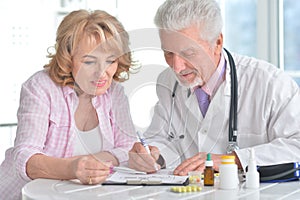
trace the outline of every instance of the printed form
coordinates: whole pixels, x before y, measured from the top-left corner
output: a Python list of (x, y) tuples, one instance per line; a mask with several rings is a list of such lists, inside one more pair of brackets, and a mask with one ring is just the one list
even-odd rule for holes
[(177, 185), (181, 185), (187, 182), (188, 176), (176, 176), (172, 174), (173, 170), (167, 169), (162, 169), (155, 173), (151, 174), (130, 173), (118, 172), (118, 171), (114, 173), (109, 177), (105, 183), (110, 184), (116, 183), (133, 184), (145, 184), (149, 185), (154, 184), (162, 184)]

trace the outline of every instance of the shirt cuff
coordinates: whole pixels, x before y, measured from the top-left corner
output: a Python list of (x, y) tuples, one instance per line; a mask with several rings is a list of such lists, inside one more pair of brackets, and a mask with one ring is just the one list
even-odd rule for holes
[(235, 152), (240, 161), (241, 164), (244, 171), (245, 172), (246, 170), (247, 165), (248, 167), (248, 162), (250, 154), (250, 150), (247, 148), (243, 149), (235, 150)]
[(22, 179), (26, 181), (30, 181), (33, 180), (29, 177), (28, 177), (26, 168), (28, 160), (34, 155), (37, 154), (45, 154), (40, 151), (36, 149), (23, 149), (19, 152), (15, 153), (15, 155), (14, 160), (16, 164), (16, 168), (17, 172)]
[(166, 164), (165, 159), (161, 156), (163, 155), (159, 155), (159, 157), (156, 162), (158, 164), (161, 166), (161, 169), (165, 169), (166, 168)]
[(121, 164), (127, 162), (129, 158), (128, 155), (128, 150), (126, 149), (118, 148), (114, 148), (116, 149), (106, 150), (109, 152), (118, 159), (119, 164)]

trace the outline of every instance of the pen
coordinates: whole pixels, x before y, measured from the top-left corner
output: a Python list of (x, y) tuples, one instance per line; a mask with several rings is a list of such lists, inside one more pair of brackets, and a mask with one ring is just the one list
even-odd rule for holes
[[(149, 155), (151, 155), (151, 153), (148, 145), (145, 140), (142, 136), (142, 135), (139, 131), (135, 132), (137, 133), (138, 139), (139, 139), (141, 143), (144, 147)], [(156, 171), (158, 171), (158, 168), (156, 164), (154, 166)]]

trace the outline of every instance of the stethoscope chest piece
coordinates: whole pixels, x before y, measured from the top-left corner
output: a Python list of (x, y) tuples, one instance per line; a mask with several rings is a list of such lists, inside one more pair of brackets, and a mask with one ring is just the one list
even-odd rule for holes
[(239, 147), (236, 141), (230, 141), (228, 144), (227, 148), (226, 149), (226, 153), (229, 154), (230, 154), (236, 150), (240, 149), (239, 148)]

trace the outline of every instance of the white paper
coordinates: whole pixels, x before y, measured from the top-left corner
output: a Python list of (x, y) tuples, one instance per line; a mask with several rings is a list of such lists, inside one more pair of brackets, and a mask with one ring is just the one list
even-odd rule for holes
[(137, 181), (135, 182), (140, 183), (138, 182), (147, 183), (151, 183), (170, 184), (183, 184), (189, 176), (174, 176), (170, 170), (160, 170), (156, 173), (150, 174), (134, 174), (130, 173), (116, 172), (110, 176), (107, 180), (107, 182), (124, 183)]
[(139, 171), (126, 167), (118, 166), (114, 166), (113, 169), (113, 171), (118, 172), (124, 173), (135, 174), (146, 174), (146, 172)]

